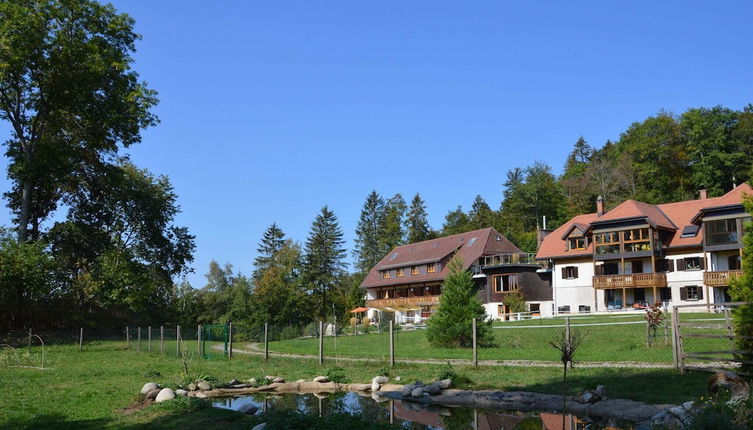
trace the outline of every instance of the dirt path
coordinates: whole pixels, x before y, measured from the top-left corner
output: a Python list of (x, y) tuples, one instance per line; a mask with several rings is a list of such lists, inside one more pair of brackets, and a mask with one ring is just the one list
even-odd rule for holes
[[(576, 367), (587, 368), (607, 368), (607, 367), (653, 369), (671, 369), (673, 365), (664, 363), (632, 362), (576, 362)], [(531, 360), (479, 360), (478, 365), (486, 366), (544, 367), (561, 367), (562, 363), (553, 361)], [(417, 364), (445, 364), (449, 362), (454, 365), (472, 365), (471, 360), (463, 359), (413, 359), (399, 358), (395, 362)], [(383, 363), (384, 359), (334, 356), (324, 356), (327, 361), (366, 362)], [(263, 355), (265, 351), (256, 343), (246, 343), (246, 349), (233, 348), (233, 353), (256, 355)], [(270, 352), (269, 355), (273, 357), (304, 359), (318, 359), (316, 355)], [(213, 345), (214, 349), (222, 350), (224, 345)]]

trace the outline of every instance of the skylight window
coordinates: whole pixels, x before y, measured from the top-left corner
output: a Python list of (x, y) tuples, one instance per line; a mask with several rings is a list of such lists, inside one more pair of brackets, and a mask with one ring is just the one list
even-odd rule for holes
[(697, 234), (699, 230), (699, 226), (695, 225), (687, 225), (689, 226), (685, 226), (680, 237), (685, 238), (695, 237)]
[(477, 237), (472, 237), (468, 242), (466, 246), (469, 247), (470, 247), (477, 241)]
[(394, 260), (398, 256), (398, 252), (394, 252), (390, 257), (390, 261)]

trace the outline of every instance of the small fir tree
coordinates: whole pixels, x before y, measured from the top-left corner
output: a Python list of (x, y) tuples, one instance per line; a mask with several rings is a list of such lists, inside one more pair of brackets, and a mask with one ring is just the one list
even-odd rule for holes
[(427, 339), (435, 347), (472, 347), (472, 319), (477, 318), (477, 337), (479, 346), (491, 346), (493, 342), (493, 336), (491, 330), (491, 320), (488, 320), (483, 306), (476, 296), (477, 292), (471, 273), (463, 268), (462, 260), (456, 256), (449, 263), (449, 273), (444, 282), (438, 310), (428, 322)]
[[(747, 222), (745, 228), (742, 262), (743, 275), (737, 279), (732, 281), (729, 292), (733, 301), (745, 302), (745, 304), (734, 309), (733, 314), (735, 326), (737, 349), (749, 353), (753, 352), (753, 339), (750, 339), (750, 334), (753, 333), (753, 227), (750, 222)], [(753, 213), (753, 197), (747, 196), (744, 202), (745, 208), (748, 213)], [(743, 367), (745, 371), (753, 370), (753, 365), (744, 362)], [(750, 360), (750, 356), (743, 355), (737, 358), (748, 361)]]

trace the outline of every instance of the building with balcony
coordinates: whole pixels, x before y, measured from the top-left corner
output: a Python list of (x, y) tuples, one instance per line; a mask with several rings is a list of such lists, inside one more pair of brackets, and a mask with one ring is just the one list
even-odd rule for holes
[(559, 312), (598, 311), (640, 308), (659, 302), (669, 305), (684, 303), (716, 303), (730, 301), (727, 291), (730, 280), (740, 275), (740, 259), (742, 251), (742, 234), (745, 223), (751, 218), (742, 205), (744, 196), (753, 192), (749, 185), (742, 184), (720, 197), (708, 198), (705, 191), (701, 190), (700, 199), (655, 205), (629, 200), (606, 212), (602, 200), (597, 201), (597, 213), (578, 215), (554, 231), (546, 233), (540, 243), (536, 257), (551, 267), (555, 306)]
[(398, 322), (420, 322), (430, 317), (439, 304), (444, 279), (450, 273), (447, 265), (453, 257), (459, 256), (465, 269), (472, 272), (478, 291), (478, 297), (485, 307), (489, 316), (493, 318), (502, 318), (509, 313), (503, 297), (519, 291), (527, 301), (528, 308), (532, 311), (551, 313), (552, 305), (552, 295), (549, 272), (537, 273), (541, 268), (541, 262), (535, 259), (535, 255), (524, 253), (493, 228), (488, 228), (400, 246), (394, 249), (370, 270), (360, 287), (366, 290), (366, 305), (369, 309), (369, 317), (374, 317), (376, 313), (383, 311), (394, 312)]

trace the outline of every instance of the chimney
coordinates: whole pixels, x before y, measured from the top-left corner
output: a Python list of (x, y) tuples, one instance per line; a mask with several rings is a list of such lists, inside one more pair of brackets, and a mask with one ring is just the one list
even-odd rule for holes
[(596, 204), (597, 210), (597, 216), (601, 216), (604, 215), (604, 202), (602, 196), (598, 196)]
[(699, 190), (699, 198), (702, 200), (704, 200), (708, 198), (707, 191), (706, 189), (703, 189)]
[(537, 241), (537, 252), (540, 247), (545, 237), (550, 233), (547, 229), (546, 216), (543, 216), (543, 228), (538, 227), (538, 221), (537, 224), (537, 233), (536, 237)]

